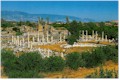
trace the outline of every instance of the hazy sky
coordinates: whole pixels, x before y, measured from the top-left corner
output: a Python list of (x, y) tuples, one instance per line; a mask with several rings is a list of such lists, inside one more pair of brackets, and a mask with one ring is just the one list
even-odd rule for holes
[(97, 20), (105, 21), (110, 20), (118, 20), (118, 1), (68, 1), (70, 2), (66, 1), (51, 1), (47, 2), (49, 1), (42, 2), (44, 1), (9, 1), (11, 2), (7, 1), (2, 1), (2, 5), (1, 7), (2, 11), (6, 10), (11, 11), (21, 11), (30, 13), (35, 14), (54, 14), (67, 15), (79, 17), (84, 18), (91, 18)]

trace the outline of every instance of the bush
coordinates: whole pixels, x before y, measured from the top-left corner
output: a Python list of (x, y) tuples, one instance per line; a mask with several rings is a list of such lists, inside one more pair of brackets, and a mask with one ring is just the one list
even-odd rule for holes
[(13, 55), (13, 51), (9, 50), (7, 50), (3, 49), (2, 51), (1, 49), (1, 61), (3, 65), (5, 62), (13, 59), (16, 58), (14, 54)]
[(39, 71), (41, 71), (43, 67), (42, 64), (43, 66), (43, 60), (41, 56), (41, 55), (36, 52), (25, 53), (20, 56), (19, 58), (14, 55), (12, 51), (10, 51), (2, 50), (2, 65), (4, 66), (4, 70), (8, 77), (13, 78), (34, 78), (43, 77), (42, 75), (38, 75), (39, 73)]
[(83, 54), (82, 55), (85, 60), (86, 64), (85, 66), (88, 67), (93, 67), (103, 64), (106, 60), (106, 56), (103, 51), (101, 47), (96, 49), (95, 50), (90, 53), (91, 52), (87, 52)]
[(18, 63), (19, 63), (21, 67), (19, 68), (24, 71), (25, 70), (42, 70), (43, 66), (43, 60), (41, 56), (38, 52), (28, 52), (30, 53), (25, 53), (21, 55), (18, 59), (19, 59)]
[(85, 77), (88, 78), (118, 78), (118, 71), (114, 69), (112, 70), (107, 70), (109, 69), (104, 70), (101, 66), (99, 70), (95, 70), (95, 72)]
[(1, 60), (2, 64), (5, 68), (4, 69), (5, 72), (8, 72), (12, 70), (13, 68), (14, 70), (14, 66), (16, 66), (17, 59), (15, 55), (14, 56), (13, 51), (3, 49), (1, 52)]
[(55, 71), (59, 71), (63, 70), (65, 66), (65, 62), (61, 57), (55, 56), (51, 56), (48, 58), (46, 58), (44, 62), (45, 62), (44, 65), (45, 71), (53, 71), (51, 72)]
[(103, 47), (103, 51), (105, 54), (107, 58), (107, 60), (111, 60), (117, 63), (118, 61), (118, 49), (116, 47), (112, 46), (105, 46), (107, 47)]
[(17, 37), (18, 35), (22, 35), (24, 33), (20, 32), (16, 32)]
[(85, 62), (82, 57), (81, 54), (77, 53), (70, 53), (72, 54), (67, 54), (66, 59), (66, 64), (72, 69), (76, 70), (80, 67), (83, 67), (85, 64)]
[(40, 78), (45, 77), (43, 75), (39, 75), (37, 71), (32, 71), (34, 70), (30, 71), (31, 70), (27, 71), (17, 71), (13, 70), (13, 71), (7, 73), (10, 79), (11, 78)]

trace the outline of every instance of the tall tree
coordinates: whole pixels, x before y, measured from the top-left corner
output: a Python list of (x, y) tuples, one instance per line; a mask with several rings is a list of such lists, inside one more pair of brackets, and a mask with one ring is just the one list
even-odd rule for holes
[(69, 17), (67, 15), (66, 19), (66, 23), (69, 24)]
[(73, 21), (70, 23), (70, 27), (69, 25), (68, 30), (71, 34), (68, 38), (67, 40), (68, 44), (72, 44), (71, 45), (78, 40), (76, 39), (79, 39), (80, 33), (79, 35), (80, 28), (79, 30), (80, 27), (77, 22), (78, 21)]

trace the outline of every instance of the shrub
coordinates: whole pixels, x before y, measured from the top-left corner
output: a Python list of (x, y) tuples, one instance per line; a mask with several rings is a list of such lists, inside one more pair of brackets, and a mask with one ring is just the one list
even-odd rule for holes
[(43, 66), (43, 61), (41, 55), (36, 52), (25, 53), (20, 56), (19, 58), (14, 55), (12, 51), (10, 51), (2, 50), (2, 64), (4, 67), (4, 69), (5, 73), (9, 76), (7, 77), (14, 78), (32, 78), (43, 77), (43, 76), (38, 74), (39, 72), (40, 71), (41, 71), (43, 67), (42, 64)]
[(13, 55), (13, 51), (9, 50), (7, 50), (3, 49), (2, 51), (1, 49), (1, 60), (2, 64), (3, 64), (8, 61), (11, 60), (11, 61), (16, 58), (14, 54)]
[(92, 63), (93, 59), (90, 52), (85, 52), (81, 54), (83, 55), (82, 56), (85, 61), (85, 67), (90, 67), (95, 64), (93, 62)]
[(105, 46), (107, 47), (103, 47), (103, 51), (105, 54), (107, 58), (105, 59), (110, 60), (111, 60), (115, 62), (118, 62), (118, 49), (115, 48), (117, 47), (111, 46)]
[(65, 62), (61, 57), (55, 56), (51, 56), (48, 58), (46, 58), (44, 62), (45, 62), (44, 65), (45, 71), (53, 71), (51, 72), (55, 71), (59, 71), (63, 70), (65, 66)]
[(43, 60), (41, 56), (38, 52), (28, 52), (30, 53), (25, 53), (20, 56), (19, 59), (18, 63), (20, 64), (21, 68), (19, 69), (24, 70), (42, 70), (43, 66)]
[(107, 70), (109, 69), (104, 70), (103, 67), (99, 67), (101, 68), (99, 70), (95, 70), (95, 72), (85, 77), (88, 78), (118, 78), (118, 71), (114, 69), (112, 70)]
[(16, 63), (17, 59), (15, 55), (14, 56), (13, 51), (9, 50), (7, 50), (3, 49), (1, 52), (1, 60), (2, 64), (5, 68), (4, 69), (5, 72), (8, 72), (14, 69), (14, 66), (16, 66)]
[(89, 67), (93, 67), (103, 64), (106, 60), (106, 56), (103, 51), (102, 48), (98, 48), (96, 49), (90, 53), (90, 52), (83, 53), (82, 55), (85, 60), (86, 65), (84, 66)]
[(39, 75), (37, 71), (32, 71), (34, 70), (30, 71), (32, 70), (26, 71), (20, 71), (14, 70), (12, 71), (7, 73), (10, 79), (11, 78), (40, 78), (45, 77), (43, 75)]
[(82, 58), (81, 54), (77, 53), (69, 53), (71, 54), (67, 54), (66, 59), (66, 64), (72, 69), (76, 70), (80, 67), (83, 67), (85, 64), (85, 62)]

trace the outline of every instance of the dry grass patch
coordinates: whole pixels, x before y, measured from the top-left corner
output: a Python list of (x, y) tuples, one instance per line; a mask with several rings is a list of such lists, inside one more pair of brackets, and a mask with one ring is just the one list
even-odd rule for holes
[[(53, 73), (55, 72), (51, 73), (47, 73), (46, 76), (48, 78), (84, 78), (88, 75), (94, 72), (96, 68), (97, 69), (98, 71), (99, 67), (95, 67), (95, 68), (79, 68), (79, 69), (75, 71), (76, 70), (72, 70), (68, 68), (66, 68), (62, 71), (58, 73)], [(114, 70), (112, 69), (118, 70), (118, 64), (112, 62), (112, 61), (108, 61), (104, 64), (103, 69)]]
[(59, 46), (65, 43), (57, 43), (59, 44), (46, 45), (42, 45), (36, 46), (43, 49), (48, 49), (59, 52), (64, 52), (65, 49), (65, 53), (79, 52), (89, 51), (93, 49), (93, 47), (78, 47), (69, 48), (67, 49), (66, 47), (66, 49)]

